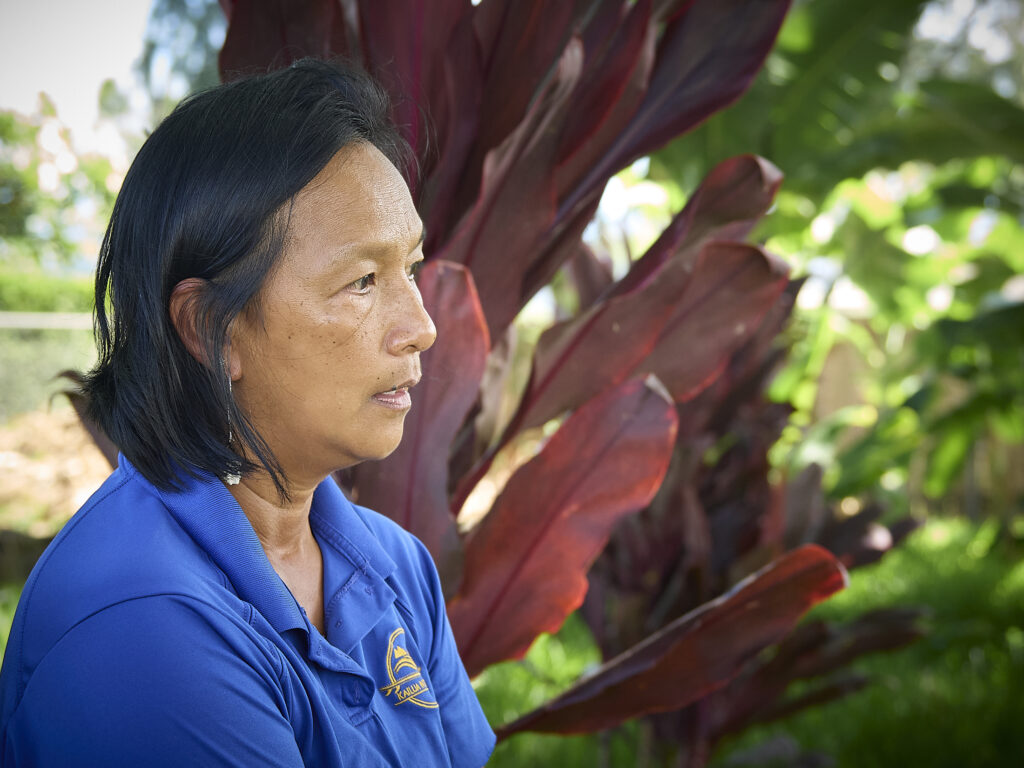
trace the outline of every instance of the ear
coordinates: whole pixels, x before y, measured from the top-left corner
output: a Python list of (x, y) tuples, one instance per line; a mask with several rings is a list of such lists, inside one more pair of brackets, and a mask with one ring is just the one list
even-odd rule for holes
[(196, 323), (196, 309), (199, 298), (206, 287), (205, 281), (199, 278), (188, 278), (176, 284), (171, 293), (169, 304), (169, 313), (171, 321), (179, 337), (193, 358), (203, 365), (207, 367), (206, 353), (200, 341)]
[(226, 364), (229, 377), (232, 382), (237, 381), (242, 377), (242, 366), (241, 359), (234, 346), (231, 342), (231, 331), (229, 328), (228, 339), (225, 350), (226, 356)]
[[(188, 278), (175, 285), (170, 298), (169, 307), (170, 318), (180, 338), (192, 357), (204, 366), (210, 367), (206, 351), (198, 333), (196, 318), (196, 309), (201, 293), (207, 289), (206, 281), (199, 278)], [(223, 353), (226, 357), (225, 363), (231, 381), (237, 381), (242, 376), (241, 359), (230, 344), (230, 329)]]

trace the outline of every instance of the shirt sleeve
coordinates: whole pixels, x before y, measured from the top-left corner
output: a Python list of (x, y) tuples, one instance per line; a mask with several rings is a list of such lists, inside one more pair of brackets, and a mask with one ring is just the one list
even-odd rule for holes
[(153, 596), (120, 603), (91, 616), (62, 637), (34, 670), (7, 730), (6, 753), (12, 765), (53, 766), (101, 766), (124, 765), (171, 766), (202, 765), (297, 768), (303, 764), (287, 714), (274, 660), (249, 638), (237, 621), (198, 601), (180, 596)]
[(495, 746), (496, 736), (487, 721), (460, 657), (447, 615), (440, 581), (433, 560), (423, 544), (417, 540), (419, 554), (429, 587), (432, 619), (432, 642), (427, 666), (437, 700), (453, 768), (478, 768), (485, 765)]

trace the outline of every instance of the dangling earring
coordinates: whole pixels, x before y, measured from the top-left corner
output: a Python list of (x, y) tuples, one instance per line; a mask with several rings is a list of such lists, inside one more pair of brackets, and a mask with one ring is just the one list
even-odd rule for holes
[[(223, 480), (228, 485), (236, 485), (240, 483), (241, 477), (241, 473), (229, 472), (224, 475)], [(228, 414), (228, 445), (232, 444), (233, 436), (231, 428), (231, 413), (229, 407)], [(229, 373), (229, 395), (233, 400), (232, 391), (232, 383)]]

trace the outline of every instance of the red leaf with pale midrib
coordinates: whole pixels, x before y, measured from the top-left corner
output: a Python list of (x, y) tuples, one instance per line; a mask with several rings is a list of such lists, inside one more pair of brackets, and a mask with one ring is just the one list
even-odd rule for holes
[(594, 40), (587, 35), (591, 28), (605, 21), (600, 15), (595, 18), (584, 33), (588, 77), (582, 79), (573, 96), (574, 107), (560, 137), (558, 183), (560, 198), (565, 198), (566, 194), (585, 173), (628, 122), (643, 98), (654, 59), (655, 30), (651, 24), (651, 0), (639, 0), (628, 12), (607, 42)]
[[(504, 436), (505, 442), (521, 429), (540, 424), (631, 375), (654, 349), (672, 314), (680, 307), (685, 287), (694, 282), (690, 273), (701, 243), (722, 234), (740, 237), (770, 204), (781, 180), (781, 172), (768, 162), (750, 154), (726, 160), (716, 166), (658, 240), (623, 279), (612, 288), (604, 300), (573, 319), (550, 327), (540, 338), (526, 394)], [(461, 506), (495, 454), (491, 451), (460, 481), (455, 496), (456, 509)], [(768, 257), (759, 251), (751, 260), (764, 266)], [(706, 293), (706, 286), (693, 289)]]
[(430, 167), (425, 162), (422, 172), (425, 176), (416, 204), (426, 225), (427, 236), (423, 253), (432, 254), (450, 237), (453, 223), (465, 212), (459, 208), (459, 190), (464, 185), (471, 185), (475, 192), (480, 177), (469, 180), (464, 168), (474, 149), (480, 117), (479, 113), (483, 84), (479, 45), (472, 27), (472, 15), (467, 13), (453, 31), (449, 45), (444, 52), (443, 79), (434, 103), (438, 111), (431, 117), (436, 123), (439, 162)]
[[(695, 282), (703, 273), (712, 271), (724, 277), (699, 298), (688, 291), (685, 302), (676, 310), (662, 331), (654, 349), (641, 366), (642, 370), (657, 374), (678, 402), (693, 398), (718, 377), (734, 351), (757, 331), (759, 323), (786, 287), (789, 267), (782, 260), (753, 246), (731, 243), (710, 243), (703, 251), (694, 272)], [(761, 258), (752, 257), (756, 252)]]
[[(479, 179), (486, 154), (500, 145), (519, 126), (531, 102), (541, 89), (545, 77), (558, 61), (574, 30), (577, 19), (590, 0), (562, 0), (554, 3), (543, 0), (488, 0), (474, 8), (474, 26), (481, 50), (484, 82), (480, 112), (480, 126), (473, 157), (469, 160), (468, 173), (469, 180)], [(475, 194), (475, 189), (465, 190)]]
[(519, 428), (536, 426), (635, 373), (657, 373), (677, 401), (687, 400), (716, 378), (733, 350), (756, 330), (756, 324), (785, 286), (787, 265), (755, 247), (744, 244), (712, 242), (702, 249), (691, 274), (678, 264), (668, 263), (646, 289), (614, 299), (583, 316), (583, 332), (570, 337), (571, 325), (555, 326), (546, 332), (537, 348), (536, 365)]
[(827, 551), (812, 544), (786, 554), (735, 586), (730, 592), (685, 615), (606, 664), (556, 698), (499, 730), (500, 739), (525, 730), (564, 733), (580, 733), (610, 728), (641, 715), (678, 709), (724, 686), (758, 652), (783, 638), (806, 611), (846, 585), (848, 576), (840, 563)]
[(463, 587), (447, 609), (461, 655), (469, 673), (474, 676), (491, 663), (522, 655), (540, 632), (556, 630), (581, 603), (586, 591), (586, 573), (620, 518), (649, 504), (663, 477), (675, 442), (675, 410), (663, 392), (638, 379), (611, 390), (572, 414), (538, 455), (514, 474), (486, 517), (467, 539)]

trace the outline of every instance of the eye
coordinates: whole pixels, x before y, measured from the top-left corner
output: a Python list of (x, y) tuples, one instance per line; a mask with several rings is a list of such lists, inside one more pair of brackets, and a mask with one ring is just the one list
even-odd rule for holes
[(417, 278), (421, 268), (424, 262), (422, 258), (412, 264), (409, 269), (409, 273), (408, 275), (410, 280), (415, 281)]
[(368, 292), (369, 288), (375, 284), (375, 273), (368, 273), (368, 274), (351, 283), (349, 287), (353, 288), (356, 293), (364, 294)]

